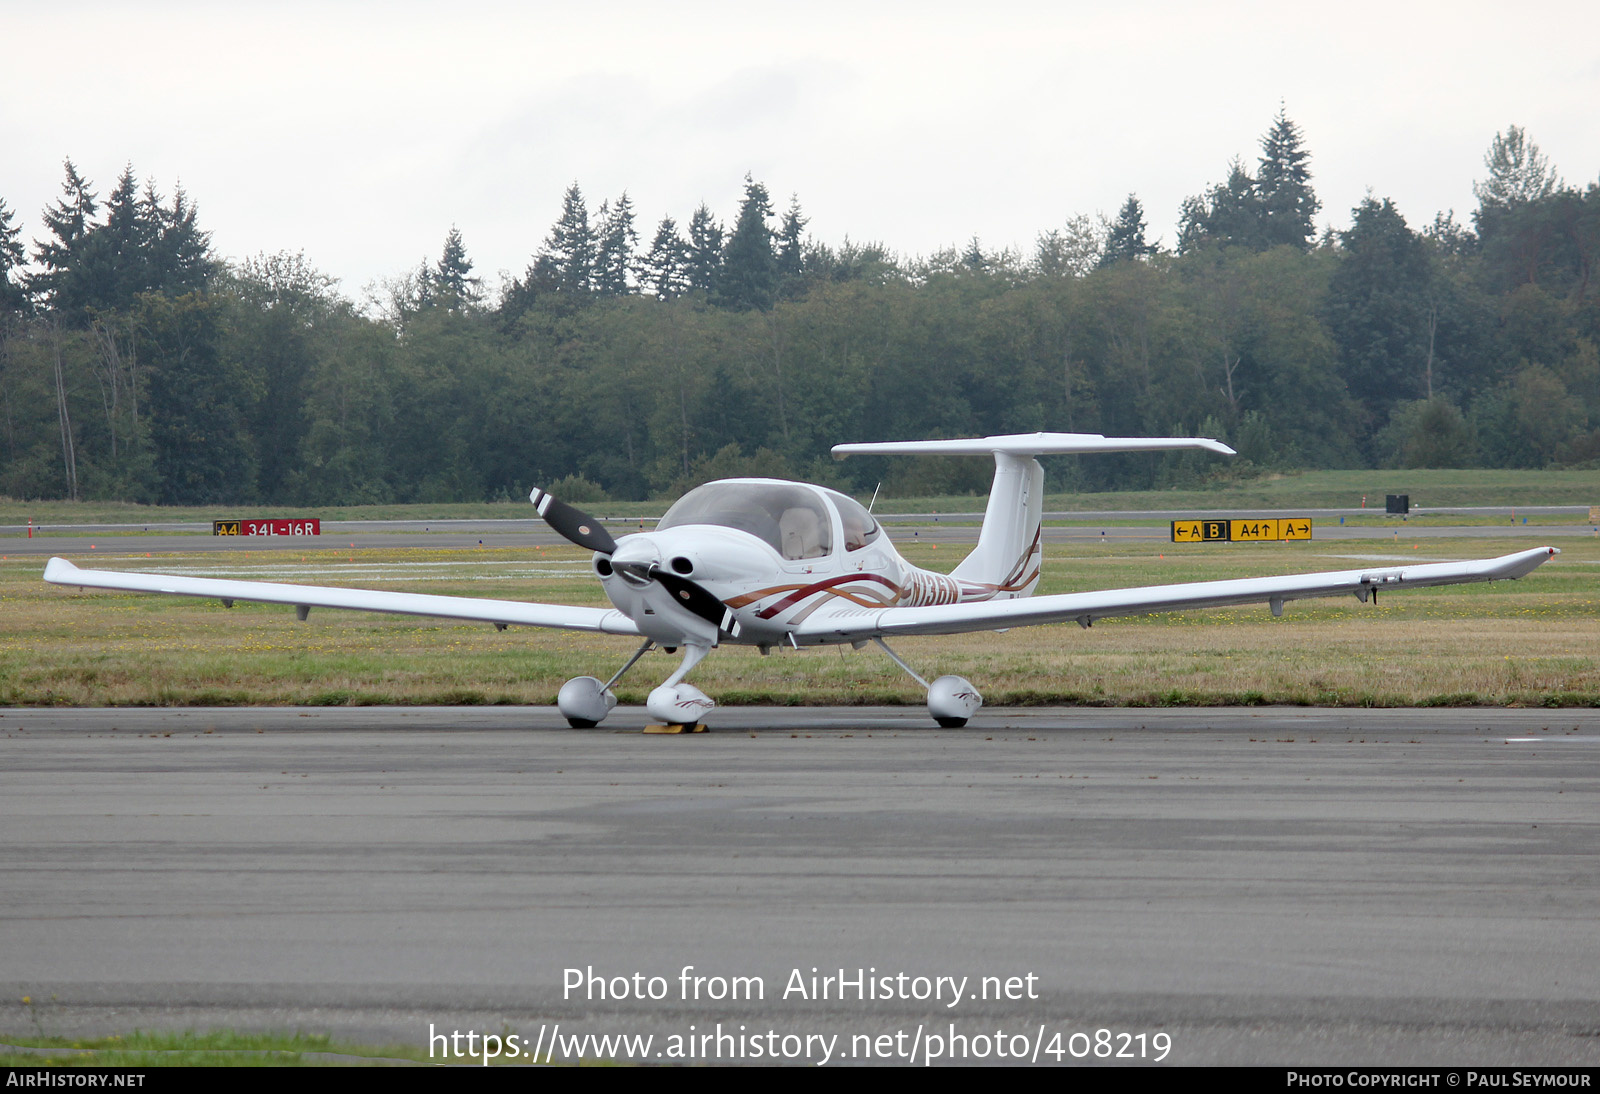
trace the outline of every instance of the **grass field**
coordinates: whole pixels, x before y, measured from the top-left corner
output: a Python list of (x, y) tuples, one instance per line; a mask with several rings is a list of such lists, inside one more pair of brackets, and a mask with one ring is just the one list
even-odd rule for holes
[[(896, 642), (896, 650), (924, 675), (954, 673), (971, 678), (991, 704), (1595, 705), (1600, 702), (1600, 539), (1564, 538), (1563, 555), (1521, 581), (1393, 593), (1374, 606), (1349, 599), (1291, 602), (1280, 620), (1261, 607), (1098, 622), (1088, 631), (1069, 625)], [(562, 681), (575, 675), (609, 676), (633, 649), (629, 639), (320, 610), (303, 624), (285, 607), (64, 589), (41, 582), (42, 559), (0, 561), (0, 705), (551, 704)], [(571, 548), (334, 550), (310, 547), (304, 552), (197, 553), (151, 558), (97, 552), (96, 566), (582, 604), (605, 604), (583, 552)], [(1497, 555), (1533, 545), (1529, 540), (1422, 539), (1413, 542), (1338, 541), (1256, 545), (1085, 544), (1050, 549), (1041, 593), (1358, 567), (1376, 557), (1425, 561)], [(691, 680), (722, 704), (922, 704), (922, 692), (878, 651), (834, 647), (760, 655), (747, 647), (722, 647), (696, 669)], [(676, 655), (649, 654), (616, 688), (622, 703), (636, 704), (678, 664)], [(938, 570), (953, 567), (961, 550), (899, 540), (909, 560)]]

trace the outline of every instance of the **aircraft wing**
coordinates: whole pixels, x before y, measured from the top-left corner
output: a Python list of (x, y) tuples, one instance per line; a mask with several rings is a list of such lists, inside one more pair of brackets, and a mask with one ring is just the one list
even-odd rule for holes
[(1075, 621), (1086, 627), (1101, 618), (1267, 602), (1277, 615), (1284, 601), (1351, 594), (1364, 601), (1378, 591), (1517, 578), (1527, 574), (1560, 551), (1552, 547), (1541, 547), (1491, 559), (1462, 562), (1390, 566), (1377, 565), (1346, 571), (1188, 583), (923, 607), (864, 608), (846, 604), (813, 613), (793, 633), (799, 643), (853, 641), (898, 635), (930, 635)]
[(638, 636), (639, 630), (630, 618), (617, 610), (500, 600), (191, 577), (143, 573), (80, 569), (62, 557), (49, 560), (44, 575), (45, 580), (59, 585), (200, 597), (230, 602), (240, 600), (293, 605), (303, 614), (313, 607), (427, 616), (508, 625), (520, 625)]

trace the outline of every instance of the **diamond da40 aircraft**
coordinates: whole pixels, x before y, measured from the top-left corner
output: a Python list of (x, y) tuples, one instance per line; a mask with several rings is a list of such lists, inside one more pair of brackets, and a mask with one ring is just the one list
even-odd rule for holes
[(1198, 438), (1110, 438), (1092, 434), (1036, 433), (962, 440), (933, 440), (837, 445), (834, 455), (993, 455), (996, 472), (976, 548), (948, 575), (915, 567), (901, 557), (867, 507), (820, 486), (770, 479), (730, 479), (699, 486), (674, 503), (652, 531), (613, 538), (596, 520), (536, 488), (529, 497), (542, 517), (570, 542), (594, 552), (592, 563), (613, 609), (83, 569), (60, 557), (49, 560), (44, 578), (62, 585), (295, 605), (302, 620), (312, 607), (362, 610), (635, 636), (643, 640), (636, 653), (607, 681), (581, 676), (563, 684), (557, 706), (573, 727), (594, 727), (615, 707), (611, 686), (652, 647), (685, 651), (678, 669), (648, 696), (647, 713), (666, 724), (696, 724), (715, 702), (685, 679), (710, 650), (726, 642), (770, 648), (875, 643), (926, 690), (929, 713), (941, 726), (962, 726), (983, 703), (971, 682), (949, 674), (927, 682), (890, 649), (885, 639), (906, 635), (935, 635), (1074, 621), (1086, 628), (1100, 618), (1265, 602), (1276, 616), (1289, 600), (1351, 594), (1364, 602), (1381, 590), (1522, 577), (1559, 552), (1545, 546), (1492, 559), (1031, 596), (1040, 578), (1043, 474), (1037, 455), (1199, 449), (1232, 456), (1233, 450), (1218, 441)]

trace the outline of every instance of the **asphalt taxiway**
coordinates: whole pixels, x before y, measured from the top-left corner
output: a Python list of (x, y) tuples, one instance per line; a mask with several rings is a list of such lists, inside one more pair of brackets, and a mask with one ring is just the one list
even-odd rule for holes
[[(643, 736), (643, 712), (620, 708), (600, 730), (570, 731), (553, 710), (514, 708), (322, 709), (0, 710), (0, 984), (0, 1036), (210, 1027), (325, 1030), (370, 1041), (425, 1044), (430, 1027), (533, 1036), (553, 1022), (569, 1033), (747, 1030), (880, 1036), (947, 1029), (967, 1035), (1169, 1034), (1171, 1063), (1596, 1065), (1600, 1053), (1600, 712), (1559, 710), (986, 709), (964, 730), (934, 729), (920, 708), (720, 708), (704, 736)], [(806, 985), (843, 978), (971, 976), (961, 1000), (817, 997)], [(662, 999), (604, 998), (566, 988), (570, 975), (661, 978)], [(762, 999), (684, 998), (694, 975), (762, 984)], [(981, 978), (994, 976), (999, 998), (978, 998)]]

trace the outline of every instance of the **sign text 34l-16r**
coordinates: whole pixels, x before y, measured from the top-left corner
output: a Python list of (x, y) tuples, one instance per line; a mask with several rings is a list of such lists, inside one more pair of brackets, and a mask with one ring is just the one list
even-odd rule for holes
[(1256, 519), (1183, 520), (1171, 522), (1171, 541), (1177, 543), (1275, 541), (1286, 540), (1310, 540), (1312, 536), (1312, 522), (1310, 518), (1269, 518)]
[(320, 535), (320, 519), (305, 519), (213, 520), (213, 535), (277, 536)]

